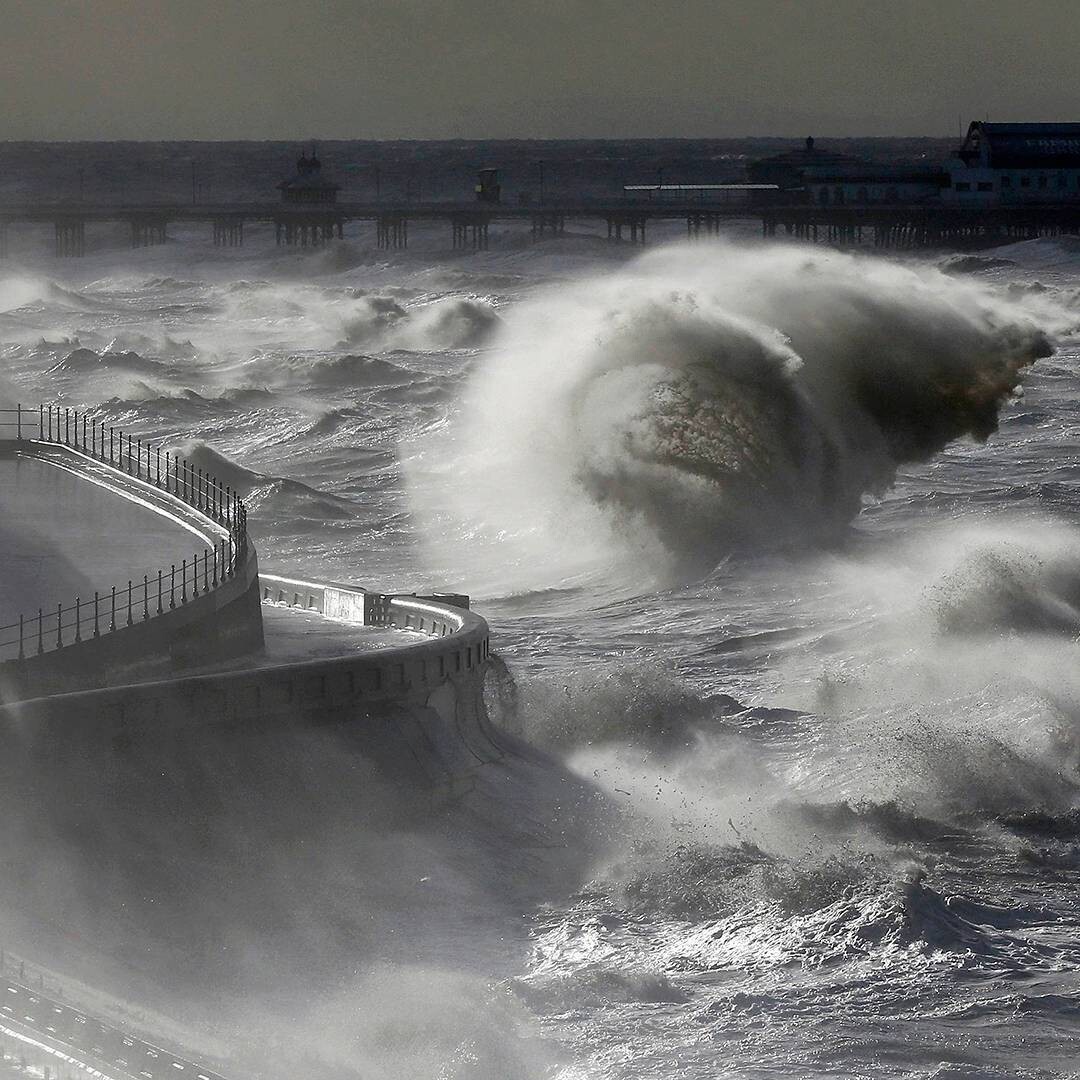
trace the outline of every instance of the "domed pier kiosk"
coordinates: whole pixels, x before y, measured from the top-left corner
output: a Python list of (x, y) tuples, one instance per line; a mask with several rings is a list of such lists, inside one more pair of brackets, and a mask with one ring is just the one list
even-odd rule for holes
[(483, 680), (491, 662), (488, 627), (463, 598), (398, 595), (260, 571), (243, 500), (225, 485), (176, 454), (68, 408), (46, 405), (0, 410), (0, 488), (7, 553), (0, 574), (0, 856), (4, 915), (0, 975), (9, 992), (0, 1022), (0, 1046), (55, 1069), (65, 1060), (99, 1072), (159, 1079), (182, 1069), (215, 1080), (219, 1073), (155, 1046), (106, 1020), (92, 1020), (12, 956), (32, 956), (40, 971), (80, 971), (86, 983), (123, 984), (133, 969), (184, 973), (194, 983), (225, 961), (214, 929), (223, 909), (244, 922), (245, 942), (285, 917), (272, 887), (276, 863), (256, 855), (266, 835), (300, 853), (310, 840), (332, 846), (343, 866), (362, 858), (348, 845), (378, 837), (386, 822), (419, 821), (468, 796), (487, 767), (508, 761), (514, 741), (491, 726), (484, 707)]

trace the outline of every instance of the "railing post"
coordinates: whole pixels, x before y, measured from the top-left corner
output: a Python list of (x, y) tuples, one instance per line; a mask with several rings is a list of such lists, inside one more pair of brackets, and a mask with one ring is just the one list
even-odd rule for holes
[(65, 434), (64, 441), (65, 445), (70, 445), (70, 409), (66, 406), (64, 410), (65, 414)]
[(85, 453), (86, 447), (86, 417), (84, 412), (82, 419), (82, 448)]
[(193, 560), (193, 583), (192, 594), (193, 598), (199, 596), (198, 579), (198, 553), (196, 553)]
[(170, 591), (170, 601), (169, 606), (170, 610), (175, 608), (175, 573), (176, 569), (175, 564), (171, 564)]
[(209, 549), (205, 549), (203, 556), (203, 570), (204, 592), (209, 592), (209, 572), (208, 567)]
[(187, 559), (182, 560), (181, 575), (181, 604), (185, 604), (187, 599), (186, 590), (186, 571)]
[(77, 596), (75, 606), (76, 617), (75, 624), (75, 635), (74, 640), (77, 644), (82, 641), (81, 632), (81, 598)]
[(197, 509), (202, 510), (204, 501), (204, 491), (203, 470), (200, 466), (197, 471), (197, 480), (195, 500), (195, 505)]
[(111, 466), (113, 464), (114, 456), (114, 447), (113, 443), (114, 437), (114, 428), (110, 426), (109, 433), (109, 461)]
[(129, 626), (133, 624), (132, 610), (132, 582), (129, 578), (127, 593), (127, 625)]
[(144, 574), (144, 608), (143, 619), (145, 622), (149, 618), (148, 595), (148, 576)]
[(214, 588), (216, 589), (218, 585), (218, 545), (215, 541), (213, 552), (213, 576), (212, 583)]
[(58, 649), (63, 648), (62, 629), (62, 605), (58, 603), (57, 608), (57, 637), (56, 644)]
[(156, 466), (156, 484), (160, 489), (161, 483), (161, 457), (160, 444), (155, 448)]
[(163, 573), (161, 569), (157, 570), (158, 586), (157, 613), (160, 616), (163, 612), (163, 596), (162, 581)]
[[(142, 451), (142, 441), (141, 438), (137, 440), (137, 457), (136, 476), (141, 479)], [(130, 439), (129, 441), (129, 447), (130, 445)]]
[(94, 622), (93, 637), (97, 639), (100, 635), (99, 622), (99, 593), (95, 590), (94, 597)]
[(111, 589), (111, 607), (109, 631), (113, 633), (116, 629), (116, 588), (114, 585)]
[(17, 403), (17, 440), (22, 441), (21, 422), (21, 413), (22, 409), (20, 403)]
[(39, 607), (38, 620), (38, 635), (37, 650), (39, 656), (44, 653), (43, 635), (43, 610)]

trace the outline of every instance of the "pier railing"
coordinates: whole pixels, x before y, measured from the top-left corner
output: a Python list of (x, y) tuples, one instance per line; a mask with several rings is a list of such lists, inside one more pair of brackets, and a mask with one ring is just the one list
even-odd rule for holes
[(0, 438), (26, 444), (61, 446), (174, 497), (225, 531), (224, 536), (185, 559), (120, 585), (21, 614), (16, 621), (0, 627), (0, 661), (25, 659), (92, 640), (183, 607), (231, 581), (245, 561), (249, 546), (245, 504), (231, 488), (179, 455), (162, 449), (161, 444), (145, 442), (76, 409), (48, 404), (31, 410), (18, 404), (13, 408), (0, 409)]

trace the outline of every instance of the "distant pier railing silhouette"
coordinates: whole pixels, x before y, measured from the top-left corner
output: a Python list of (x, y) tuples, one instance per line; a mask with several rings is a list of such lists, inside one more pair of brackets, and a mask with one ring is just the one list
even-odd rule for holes
[(245, 503), (230, 487), (179, 455), (162, 449), (161, 444), (145, 443), (76, 409), (51, 404), (28, 410), (18, 403), (14, 408), (0, 409), (0, 432), (19, 443), (62, 447), (170, 495), (225, 531), (225, 535), (187, 558), (142, 577), (52, 606), (41, 606), (0, 627), (0, 660), (23, 660), (90, 641), (174, 611), (216, 591), (234, 579), (250, 551)]

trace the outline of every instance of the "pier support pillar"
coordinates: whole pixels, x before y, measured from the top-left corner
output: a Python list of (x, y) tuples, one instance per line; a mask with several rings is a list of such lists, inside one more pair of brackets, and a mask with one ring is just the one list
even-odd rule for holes
[(565, 215), (555, 212), (540, 212), (532, 215), (531, 220), (531, 235), (534, 242), (543, 239), (545, 235), (549, 233), (553, 236), (565, 235)]
[[(57, 257), (82, 257), (85, 253), (85, 222), (79, 219), (68, 219), (55, 221), (55, 253)], [(6, 235), (4, 247), (6, 252)]]
[(487, 250), (489, 245), (489, 227), (490, 219), (487, 215), (463, 214), (451, 217), (452, 235), (452, 245), (455, 250), (470, 248), (475, 251)]
[(219, 218), (213, 220), (213, 242), (215, 247), (227, 246), (234, 247), (243, 246), (244, 224), (243, 219)]
[(325, 213), (306, 215), (292, 213), (275, 217), (275, 239), (278, 246), (284, 244), (288, 246), (315, 247), (328, 242), (337, 237), (343, 237), (343, 217), (339, 214), (329, 214)]
[(402, 214), (382, 214), (376, 220), (376, 228), (377, 246), (381, 249), (402, 249), (407, 248), (408, 236), (408, 219)]
[(622, 243), (624, 227), (628, 228), (630, 234), (629, 238), (631, 243), (644, 245), (647, 215), (638, 213), (625, 213), (607, 216), (607, 239)]
[(131, 246), (135, 248), (159, 245), (167, 243), (167, 220), (163, 218), (134, 218), (130, 219), (131, 231)]

